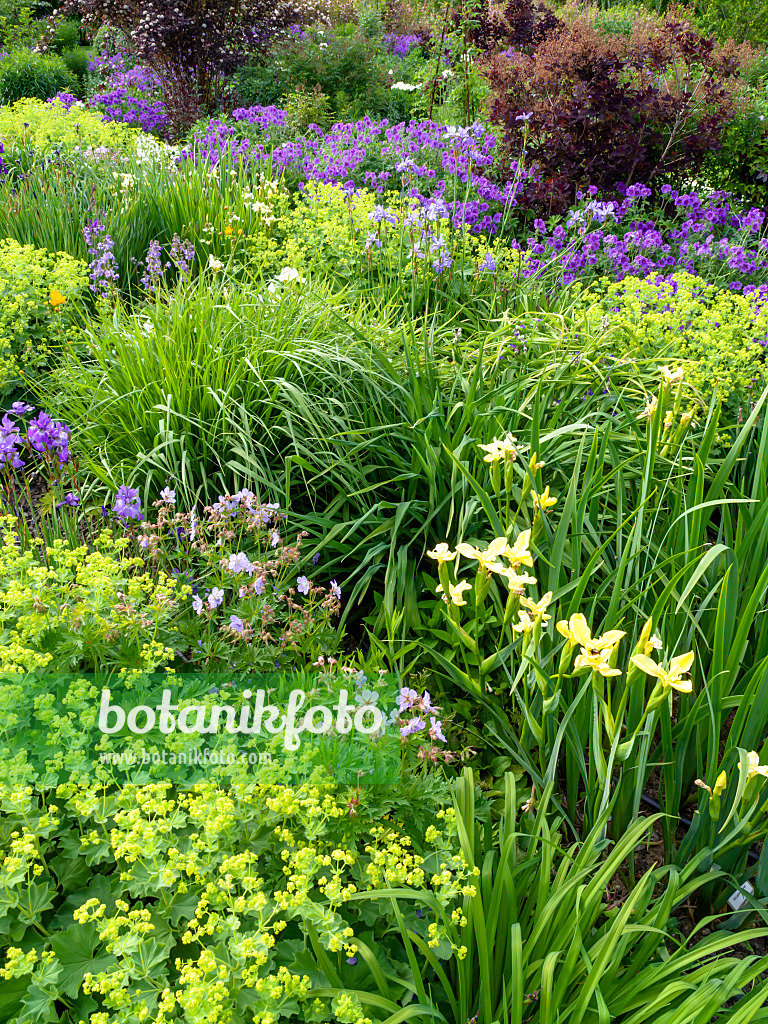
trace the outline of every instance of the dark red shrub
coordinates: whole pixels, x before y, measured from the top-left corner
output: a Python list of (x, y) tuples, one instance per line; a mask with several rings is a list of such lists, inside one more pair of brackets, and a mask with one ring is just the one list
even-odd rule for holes
[(469, 3), (453, 11), (454, 31), (464, 25), (467, 30), (467, 38), (480, 52), (489, 53), (507, 48), (513, 48), (526, 51), (541, 44), (548, 37), (564, 27), (562, 22), (545, 6), (535, 4), (530, 0), (508, 0), (503, 8), (492, 8), (488, 0), (481, 0), (476, 6)]
[(667, 21), (644, 37), (600, 36), (591, 25), (581, 22), (548, 37), (530, 57), (522, 54), (495, 58), (488, 71), (492, 86), (491, 118), (501, 130), (504, 148), (510, 157), (518, 157), (525, 144), (527, 164), (536, 163), (539, 178), (526, 189), (525, 202), (542, 211), (560, 212), (570, 205), (578, 188), (589, 185), (610, 189), (618, 182), (648, 184), (663, 174), (689, 174), (698, 168), (708, 152), (719, 147), (724, 127), (732, 115), (733, 99), (729, 83), (738, 72), (735, 60), (683, 24)]

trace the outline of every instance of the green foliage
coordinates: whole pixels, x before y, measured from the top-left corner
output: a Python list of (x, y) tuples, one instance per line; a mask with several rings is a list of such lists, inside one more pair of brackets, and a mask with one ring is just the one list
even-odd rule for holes
[(600, 32), (610, 35), (621, 35), (629, 37), (638, 15), (638, 11), (636, 7), (615, 4), (601, 9), (595, 19), (595, 26)]
[(63, 55), (64, 51), (73, 50), (79, 45), (80, 31), (80, 22), (73, 20), (67, 20), (57, 23), (55, 34), (49, 48), (59, 55)]
[(78, 88), (77, 79), (60, 56), (37, 54), (25, 49), (17, 49), (0, 59), (0, 104), (14, 104), (18, 100), (28, 97), (44, 100), (54, 95), (59, 91), (72, 91)]
[[(60, 1007), (110, 1023), (147, 1012), (194, 1024), (223, 1020), (231, 1006), (243, 1006), (242, 1019), (331, 1022), (400, 1021), (463, 1024), (477, 1014), (478, 1024), (549, 1024), (554, 1006), (565, 1020), (620, 1019), (630, 1024), (709, 1023), (715, 1013), (724, 1024), (758, 1019), (765, 996), (764, 959), (734, 949), (737, 938), (701, 928), (684, 940), (675, 913), (702, 884), (689, 869), (650, 870), (617, 906), (605, 899), (627, 854), (647, 835), (654, 819), (639, 820), (617, 843), (606, 843), (598, 827), (573, 844), (548, 787), (537, 801), (524, 801), (510, 775), (490, 805), (467, 772), (449, 792), (434, 782), (379, 792), (323, 785), (289, 787), (267, 779), (224, 788), (209, 781), (188, 792), (151, 784), (116, 790), (94, 785), (63, 785), (52, 795), (6, 784), (2, 790), (4, 947), (2, 1011), (8, 1021), (61, 1020)], [(79, 700), (94, 699), (84, 682)], [(760, 927), (750, 936), (759, 942), (768, 931)]]
[[(12, 516), (4, 521), (2, 557), (4, 585), (0, 589), (2, 624), (0, 631), (0, 672), (17, 674), (53, 668), (61, 671), (63, 666), (90, 672), (105, 666), (146, 667), (165, 662), (174, 653), (167, 645), (177, 635), (168, 628), (178, 597), (176, 580), (164, 572), (150, 575), (142, 559), (126, 553), (129, 537), (115, 537), (109, 529), (90, 537), (88, 546), (57, 539), (40, 554), (34, 546), (21, 551), (13, 536), (19, 528)], [(128, 600), (120, 602), (119, 595), (124, 594)]]
[(40, 22), (35, 20), (36, 10), (36, 5), (22, 0), (0, 0), (0, 49), (12, 49), (16, 47), (34, 47), (42, 35), (43, 26)]
[(95, 53), (106, 56), (114, 56), (119, 53), (126, 52), (128, 48), (128, 38), (124, 32), (104, 22), (98, 29), (94, 35), (92, 46)]
[(289, 90), (290, 81), (283, 68), (279, 65), (253, 58), (238, 69), (233, 78), (239, 100), (244, 106), (261, 105), (267, 106), (279, 104), (282, 96)]
[(286, 112), (286, 122), (290, 130), (299, 135), (306, 133), (310, 125), (315, 124), (322, 130), (326, 130), (331, 124), (331, 114), (329, 97), (323, 93), (319, 85), (315, 86), (313, 90), (309, 90), (298, 84), (293, 92), (284, 97), (283, 101)]
[[(88, 282), (87, 266), (64, 252), (53, 253), (20, 244), (11, 238), (0, 241), (0, 346), (2, 350), (2, 368), (0, 372), (0, 392), (7, 393), (23, 378), (30, 382), (48, 365), (53, 350), (71, 342), (79, 336), (83, 319), (78, 300), (82, 295)], [(55, 290), (66, 301), (52, 306), (50, 297)]]
[[(206, 513), (178, 512), (161, 497), (154, 503), (163, 510), (136, 523), (130, 537), (119, 537), (121, 526), (95, 534), (92, 515), (80, 523), (80, 536), (87, 536), (88, 546), (79, 544), (79, 538), (52, 538), (39, 554), (28, 536), (21, 551), (11, 543), (12, 532), (21, 530), (17, 520), (6, 522), (3, 583), (0, 587), (0, 672), (47, 671), (97, 671), (105, 668), (142, 667), (154, 672), (156, 664), (175, 663), (189, 671), (273, 671), (278, 661), (286, 671), (315, 662), (321, 653), (334, 654), (338, 639), (332, 620), (339, 611), (338, 597), (330, 593), (327, 585), (315, 584), (307, 595), (288, 601), (303, 559), (302, 540), (285, 537), (285, 514), (249, 498), (238, 502), (236, 515), (225, 520), (214, 511)], [(38, 518), (51, 520), (73, 512), (57, 512), (56, 498), (41, 501)], [(228, 569), (229, 556), (245, 558), (251, 572)], [(78, 490), (75, 476), (70, 472), (61, 489)], [(9, 481), (9, 491), (24, 494), (24, 484)], [(194, 579), (200, 598), (193, 601), (192, 587), (181, 580)], [(216, 590), (221, 601), (210, 604), (202, 598)], [(239, 621), (237, 630), (231, 627), (232, 616)]]
[(69, 70), (78, 77), (78, 90), (76, 94), (82, 98), (83, 95), (84, 85), (88, 72), (88, 65), (89, 49), (81, 47), (65, 50), (62, 55), (64, 61)]
[(381, 36), (383, 29), (381, 16), (381, 12), (377, 6), (370, 4), (361, 4), (358, 10), (358, 24), (363, 35), (368, 39), (375, 39)]
[(746, 202), (762, 208), (768, 205), (768, 84), (763, 82), (754, 87), (747, 86), (737, 102), (735, 115), (724, 130), (721, 149), (715, 151), (708, 156), (704, 166), (704, 177), (713, 187), (734, 193)]
[(765, 346), (768, 341), (768, 311), (748, 295), (718, 287), (685, 272), (676, 272), (671, 282), (629, 277), (616, 284), (604, 279), (584, 292), (584, 301), (589, 304), (599, 298), (605, 311), (607, 325), (617, 329), (617, 340), (622, 350), (636, 357), (650, 355), (674, 361), (687, 360), (686, 378), (708, 402), (715, 388), (734, 415), (741, 406), (746, 408), (751, 396), (759, 394), (768, 382), (765, 366)]
[(763, 0), (697, 0), (696, 4), (697, 20), (703, 31), (721, 41), (731, 38), (739, 42), (746, 40), (758, 45), (768, 43), (768, 10)]
[(386, 73), (396, 63), (395, 58), (387, 62), (377, 41), (359, 32), (351, 35), (317, 29), (311, 31), (308, 39), (298, 39), (287, 44), (280, 52), (275, 72), (284, 83), (284, 92), (289, 95), (298, 85), (309, 90), (318, 88), (331, 99), (333, 113), (354, 120), (367, 114), (374, 116), (387, 116), (390, 99), (389, 86), (396, 78)]

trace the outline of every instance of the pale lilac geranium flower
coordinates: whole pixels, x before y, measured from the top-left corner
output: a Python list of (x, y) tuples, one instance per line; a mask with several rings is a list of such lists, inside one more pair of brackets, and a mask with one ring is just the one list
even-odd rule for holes
[(401, 737), (405, 738), (406, 737), (425, 728), (425, 723), (421, 718), (417, 717), (408, 722), (407, 724), (400, 729)]
[(430, 732), (430, 736), (442, 743), (447, 743), (446, 738), (442, 730), (442, 724), (439, 720), (432, 716), (430, 716), (430, 721), (431, 725)]
[(244, 552), (239, 552), (236, 554), (230, 554), (228, 564), (228, 568), (235, 573), (246, 572), (251, 576), (255, 570), (255, 566), (250, 561)]

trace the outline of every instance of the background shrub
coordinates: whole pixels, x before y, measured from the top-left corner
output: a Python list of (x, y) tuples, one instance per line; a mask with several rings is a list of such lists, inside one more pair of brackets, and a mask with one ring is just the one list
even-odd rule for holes
[(525, 189), (528, 204), (551, 211), (563, 211), (573, 200), (579, 186), (612, 187), (617, 183), (649, 182), (658, 176), (695, 174), (709, 152), (719, 146), (724, 128), (734, 112), (732, 97), (724, 87), (737, 74), (736, 62), (722, 57), (711, 42), (671, 19), (658, 28), (629, 37), (604, 35), (584, 19), (546, 39), (529, 58), (520, 55), (498, 56), (489, 71), (493, 90), (491, 117), (501, 130), (508, 153), (515, 157), (523, 150), (538, 167), (541, 180)]
[(72, 92), (78, 88), (78, 78), (66, 65), (62, 57), (55, 55), (44, 55), (33, 53), (27, 50), (19, 49), (13, 51), (0, 60), (0, 104), (12, 104), (23, 98), (48, 99), (60, 91)]
[(42, 35), (44, 26), (36, 20), (37, 14), (35, 5), (23, 0), (0, 0), (0, 49), (8, 50), (15, 47), (30, 47), (35, 45)]
[(710, 185), (733, 193), (744, 201), (763, 207), (768, 206), (768, 81), (763, 81), (756, 87), (747, 87), (737, 101), (732, 120), (727, 124), (723, 133), (721, 147), (708, 155), (702, 172)]
[(59, 13), (62, 17), (81, 16), (86, 28), (96, 28), (105, 22), (123, 31), (129, 39), (130, 48), (138, 60), (153, 67), (162, 83), (166, 108), (177, 132), (187, 129), (204, 110), (213, 111), (222, 94), (224, 74), (230, 74), (253, 53), (264, 55), (279, 38), (308, 12), (299, 9), (292, 0), (172, 0), (66, 0)]
[(738, 41), (749, 40), (756, 44), (765, 44), (768, 40), (768, 7), (763, 0), (698, 0), (696, 5), (697, 19), (703, 31), (721, 40), (732, 38)]
[(49, 47), (53, 51), (60, 56), (67, 50), (75, 49), (79, 45), (80, 31), (80, 23), (73, 19), (61, 22), (57, 25), (54, 38)]

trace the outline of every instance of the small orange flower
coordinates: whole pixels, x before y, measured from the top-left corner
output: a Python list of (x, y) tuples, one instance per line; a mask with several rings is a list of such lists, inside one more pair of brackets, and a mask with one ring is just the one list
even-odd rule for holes
[(56, 311), (67, 299), (57, 290), (55, 289), (49, 292), (49, 303)]
[(224, 234), (227, 235), (232, 235), (233, 231), (231, 225), (227, 225), (224, 229)]

